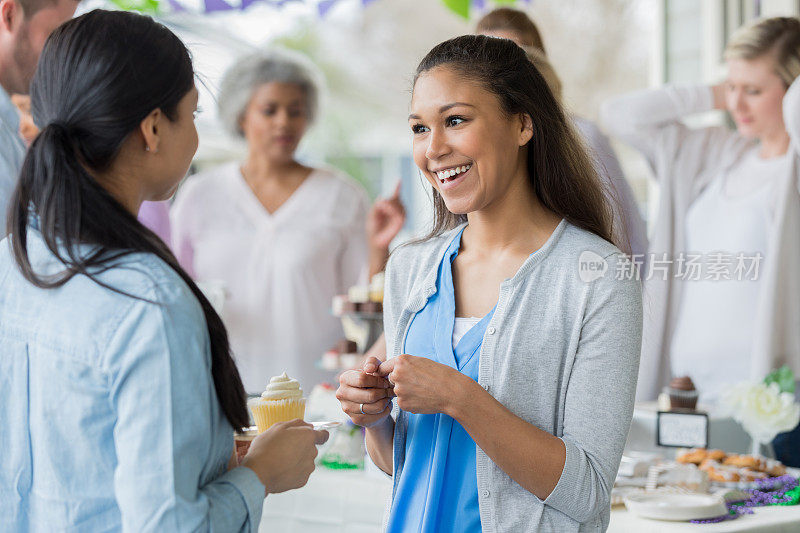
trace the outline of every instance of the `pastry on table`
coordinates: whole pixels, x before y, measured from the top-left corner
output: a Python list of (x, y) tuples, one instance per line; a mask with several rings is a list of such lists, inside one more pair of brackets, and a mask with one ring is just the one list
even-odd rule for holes
[(786, 467), (780, 461), (773, 459), (764, 459), (765, 467), (764, 471), (771, 477), (778, 477), (782, 476), (786, 474)]
[(699, 395), (690, 377), (686, 376), (673, 378), (665, 391), (669, 396), (670, 405), (671, 409), (676, 409), (695, 410)]
[(709, 454), (708, 450), (701, 448), (696, 448), (680, 454), (676, 458), (676, 462), (683, 464), (691, 464), (700, 465), (704, 461), (709, 458)]
[(761, 458), (750, 455), (744, 455), (732, 454), (727, 456), (723, 462), (723, 464), (743, 468), (747, 468), (758, 471), (763, 471), (767, 465)]

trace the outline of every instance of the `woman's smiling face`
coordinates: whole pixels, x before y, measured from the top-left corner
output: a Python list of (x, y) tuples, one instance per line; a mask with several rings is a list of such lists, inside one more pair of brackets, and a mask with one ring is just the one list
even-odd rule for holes
[(413, 133), (413, 160), (434, 188), (439, 191), (448, 209), (455, 214), (464, 214), (485, 208), (506, 193), (514, 180), (526, 178), (525, 146), (531, 137), (530, 117), (520, 115), (508, 116), (502, 108), (498, 97), (475, 82), (466, 80), (451, 68), (440, 66), (424, 72), (418, 77), (414, 87), (409, 123)]

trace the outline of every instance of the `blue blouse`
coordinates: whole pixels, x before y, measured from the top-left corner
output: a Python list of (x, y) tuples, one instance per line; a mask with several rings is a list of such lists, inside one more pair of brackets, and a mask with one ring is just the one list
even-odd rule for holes
[[(428, 532), (481, 532), (478, 498), (475, 442), (458, 422), (444, 414), (409, 414), (405, 461), (390, 514), (388, 533), (413, 531)], [(461, 236), (459, 231), (444, 255), (439, 268), (436, 293), (427, 301), (426, 305), (412, 320), (407, 333), (403, 352), (411, 355), (428, 357), (437, 362), (451, 367), (477, 381), (480, 350), (486, 328), (493, 315), (494, 309), (467, 332), (453, 349), (452, 336), (455, 319), (455, 307), (452, 264), (459, 251)]]
[[(110, 286), (151, 301), (120, 295), (79, 275), (57, 289), (40, 289), (23, 279), (10, 254), (8, 239), (0, 242), (0, 451), (0, 531), (257, 531), (261, 516), (265, 488), (251, 469), (242, 467), (226, 470), (234, 446), (232, 428), (221, 411), (211, 373), (211, 355), (206, 324), (200, 305), (180, 277), (154, 255), (130, 254), (98, 277)], [(29, 256), (38, 273), (58, 273), (65, 267), (49, 253), (38, 230), (29, 230)]]

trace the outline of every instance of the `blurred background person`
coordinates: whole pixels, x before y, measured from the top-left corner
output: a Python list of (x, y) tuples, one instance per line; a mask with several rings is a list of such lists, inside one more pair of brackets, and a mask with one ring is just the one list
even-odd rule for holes
[(391, 240), (403, 226), (404, 213), (397, 194), (370, 209), (366, 193), (354, 180), (334, 170), (308, 167), (295, 159), (296, 148), (318, 113), (320, 85), (314, 67), (295, 54), (274, 50), (246, 56), (229, 69), (223, 78), (218, 101), (220, 115), (229, 132), (246, 140), (249, 153), (244, 161), (236, 161), (191, 177), (179, 192), (171, 211), (173, 249), (182, 265), (199, 281), (222, 284), (227, 296), (221, 313), (231, 334), (231, 343), (247, 392), (261, 392), (270, 377), (285, 371), (309, 387), (331, 376), (315, 366), (322, 353), (343, 336), (341, 322), (330, 313), (332, 297), (383, 269)]
[[(624, 251), (639, 255), (643, 258), (647, 248), (647, 236), (645, 223), (639, 210), (632, 190), (625, 177), (619, 162), (607, 138), (593, 122), (579, 116), (571, 115), (572, 121), (582, 135), (602, 181), (614, 213), (613, 229)], [(510, 39), (523, 48), (540, 71), (547, 71), (543, 75), (555, 96), (562, 100), (561, 83), (556, 71), (547, 59), (544, 44), (537, 26), (524, 12), (510, 8), (498, 8), (484, 15), (476, 25), (476, 33), (486, 35)]]
[[(651, 246), (653, 264), (661, 257), (671, 261), (665, 274), (650, 272), (645, 281), (646, 315), (638, 395), (639, 399), (654, 399), (671, 376), (690, 376), (700, 393), (700, 401), (715, 402), (728, 385), (751, 379), (759, 379), (786, 363), (800, 376), (800, 286), (796, 280), (800, 267), (800, 198), (798, 191), (800, 151), (800, 84), (794, 81), (800, 73), (800, 19), (779, 16), (757, 22), (735, 32), (724, 53), (728, 70), (726, 82), (715, 86), (666, 86), (610, 99), (601, 109), (605, 127), (645, 155), (660, 186), (660, 203)], [(689, 128), (682, 123), (684, 117), (714, 109), (727, 110), (736, 125), (735, 131), (725, 127)], [(730, 266), (726, 277), (713, 276), (714, 266)], [(776, 442), (776, 452), (787, 464), (798, 464), (800, 458), (787, 459)], [(702, 274), (693, 277), (692, 257)]]
[(62, 23), (73, 16), (79, 0), (0, 0), (0, 238), (6, 235), (6, 214), (10, 197), (13, 191), (25, 152), (25, 143), (20, 134), (20, 116), (10, 98), (13, 94), (27, 95), (40, 53), (49, 34)]
[(171, 227), (169, 215), (170, 201), (160, 201), (158, 202), (143, 202), (138, 214), (138, 220), (149, 229), (159, 236), (163, 241), (169, 245), (171, 244)]
[(30, 95), (14, 94), (11, 97), (11, 101), (17, 109), (19, 114), (19, 133), (23, 140), (26, 146), (29, 146), (39, 131), (33, 120), (30, 109)]

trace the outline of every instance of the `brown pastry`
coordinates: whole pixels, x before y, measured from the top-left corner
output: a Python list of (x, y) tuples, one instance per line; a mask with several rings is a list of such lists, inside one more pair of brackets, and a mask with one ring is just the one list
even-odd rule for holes
[(365, 313), (382, 313), (383, 309), (382, 303), (370, 301), (365, 303), (361, 304), (361, 311)]
[(763, 471), (766, 465), (766, 463), (760, 458), (750, 455), (744, 455), (730, 454), (723, 462), (723, 464), (742, 468), (747, 468), (759, 471)]
[(767, 478), (768, 476), (766, 473), (751, 469), (747, 468), (739, 468), (739, 473), (741, 480), (750, 482), (755, 480)]
[(338, 341), (334, 349), (340, 354), (350, 354), (358, 352), (357, 344), (353, 341), (347, 339), (343, 339)]
[(721, 462), (727, 457), (727, 453), (721, 450), (715, 449), (713, 450), (709, 450), (707, 455), (709, 459)]
[(771, 459), (766, 459), (764, 472), (766, 472), (769, 476), (773, 477), (777, 477), (782, 476), (786, 474), (786, 467), (779, 461)]
[(684, 464), (691, 464), (700, 465), (704, 460), (708, 458), (708, 453), (706, 449), (702, 448), (696, 448), (683, 453), (676, 457), (676, 462)]
[(718, 464), (716, 467), (710, 467), (704, 470), (708, 474), (710, 481), (721, 482), (737, 482), (741, 480), (741, 476), (738, 468)]
[(667, 392), (669, 396), (671, 409), (684, 409), (695, 410), (697, 403), (698, 393), (690, 377), (686, 376), (677, 377), (672, 380), (667, 388)]

